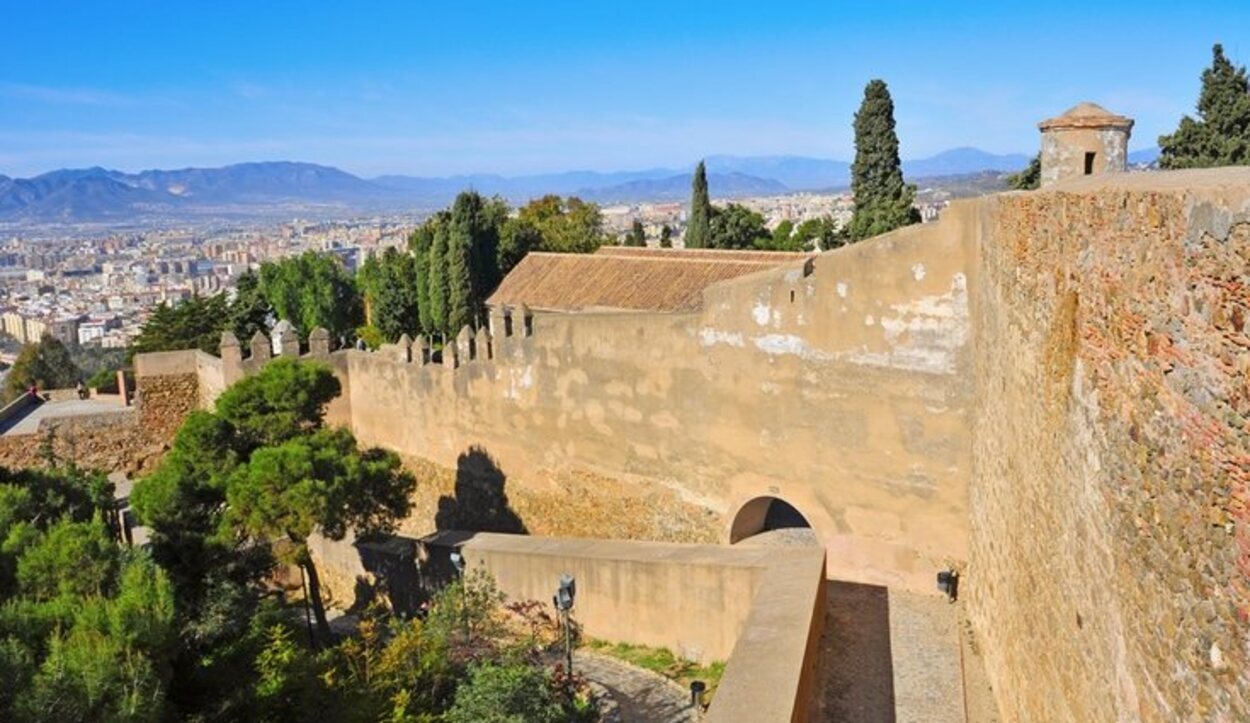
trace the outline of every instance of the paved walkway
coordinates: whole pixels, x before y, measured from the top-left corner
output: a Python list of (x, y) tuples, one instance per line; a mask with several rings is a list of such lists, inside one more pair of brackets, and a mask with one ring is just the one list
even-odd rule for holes
[(114, 414), (133, 414), (133, 408), (120, 406), (116, 401), (106, 401), (94, 399), (74, 400), (45, 402), (34, 408), (23, 417), (10, 423), (3, 431), (4, 436), (32, 434), (37, 433), (41, 420), (57, 418)]
[(637, 667), (614, 658), (584, 651), (574, 651), (574, 669), (589, 679), (607, 688), (619, 706), (622, 723), (688, 723), (695, 720), (689, 705), (689, 693), (677, 684), (658, 674)]
[(857, 723), (994, 723), (999, 720), (983, 669), (983, 663), (962, 633), (961, 605), (951, 605), (943, 597), (895, 591), (875, 586), (833, 581), (828, 582), (826, 625), (822, 643), (821, 721), (853, 721)]

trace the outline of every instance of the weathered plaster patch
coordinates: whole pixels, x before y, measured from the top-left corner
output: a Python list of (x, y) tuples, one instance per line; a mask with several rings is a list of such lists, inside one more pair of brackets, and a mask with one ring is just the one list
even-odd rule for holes
[(966, 277), (961, 272), (953, 275), (950, 291), (939, 296), (929, 296), (890, 306), (891, 314), (881, 316), (880, 322), (889, 351), (883, 352), (864, 350), (840, 357), (856, 363), (925, 372), (951, 374), (956, 372), (958, 351), (967, 344), (969, 319)]
[(767, 325), (771, 317), (771, 308), (764, 300), (758, 300), (752, 309), (752, 316), (756, 323), (761, 326)]
[(699, 331), (700, 344), (704, 347), (710, 347), (721, 343), (740, 348), (744, 346), (744, 342), (743, 335), (738, 332), (731, 332), (719, 330), (708, 327), (704, 327)]
[(838, 282), (836, 285), (836, 292), (839, 297), (845, 299), (848, 293), (848, 285), (844, 282)]
[(753, 338), (754, 345), (760, 350), (773, 356), (782, 355), (794, 355), (807, 360), (827, 360), (831, 359), (830, 355), (810, 347), (805, 340), (796, 335), (788, 334), (770, 334)]
[(913, 277), (916, 281), (922, 281), (926, 274), (925, 266), (921, 263), (916, 263), (911, 269)]
[(520, 391), (528, 390), (533, 387), (533, 369), (532, 365), (526, 365), (523, 369), (509, 368), (509, 383), (504, 396), (509, 399), (516, 400), (520, 398)]

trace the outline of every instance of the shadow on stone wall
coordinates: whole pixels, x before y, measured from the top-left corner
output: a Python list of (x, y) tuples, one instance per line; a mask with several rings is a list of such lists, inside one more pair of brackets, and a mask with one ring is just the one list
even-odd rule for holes
[(403, 617), (408, 617), (416, 613), (420, 604), (429, 597), (424, 590), (417, 561), (418, 540), (398, 535), (383, 535), (356, 541), (354, 546), (359, 555), (361, 565), (373, 578), (372, 583), (363, 576), (357, 576), (352, 611), (361, 610), (380, 597), (392, 611)]
[(840, 581), (829, 581), (827, 591), (827, 614), (823, 645), (823, 711), (825, 720), (852, 720), (867, 723), (895, 723), (895, 702), (889, 616), (888, 588)]
[(475, 446), (458, 456), (454, 492), (454, 496), (440, 496), (434, 525), (438, 531), (454, 530), (522, 534), (527, 534), (528, 530), (520, 517), (510, 506), (505, 492), (506, 476), (495, 461), (483, 448)]

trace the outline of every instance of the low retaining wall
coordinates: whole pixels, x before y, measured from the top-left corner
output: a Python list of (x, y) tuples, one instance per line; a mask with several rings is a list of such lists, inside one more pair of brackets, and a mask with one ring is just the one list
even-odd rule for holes
[(574, 618), (588, 636), (608, 641), (667, 648), (682, 657), (704, 663), (726, 661), (725, 672), (706, 719), (710, 723), (775, 723), (810, 721), (818, 677), (819, 642), (823, 631), (826, 569), (824, 548), (771, 548), (564, 538), (448, 531), (421, 539), (394, 537), (369, 542), (331, 541), (314, 534), (308, 544), (321, 574), (324, 592), (336, 606), (356, 605), (362, 585), (372, 587), (400, 610), (421, 596), (420, 589), (451, 577), (450, 552), (459, 550), (469, 567), (486, 569), (508, 599), (550, 602), (564, 573), (576, 577)]
[(7, 404), (0, 408), (0, 428), (7, 428), (11, 422), (24, 416), (32, 406), (36, 406), (42, 402), (39, 399), (29, 394), (22, 394)]
[(486, 568), (509, 599), (551, 600), (562, 574), (572, 574), (578, 583), (574, 617), (588, 635), (605, 640), (670, 648), (685, 657), (702, 661), (727, 660), (727, 668), (706, 720), (713, 723), (761, 723), (808, 720), (817, 674), (818, 646), (823, 624), (825, 565), (823, 548), (754, 548), (620, 541), (544, 538), (483, 533), (472, 536), (459, 547), (469, 566)]

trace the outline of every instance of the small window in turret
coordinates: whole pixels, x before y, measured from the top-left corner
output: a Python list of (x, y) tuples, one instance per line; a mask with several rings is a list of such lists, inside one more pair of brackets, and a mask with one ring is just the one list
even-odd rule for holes
[(1094, 152), (1086, 152), (1084, 156), (1084, 175), (1092, 175), (1094, 171), (1094, 164), (1096, 153)]

